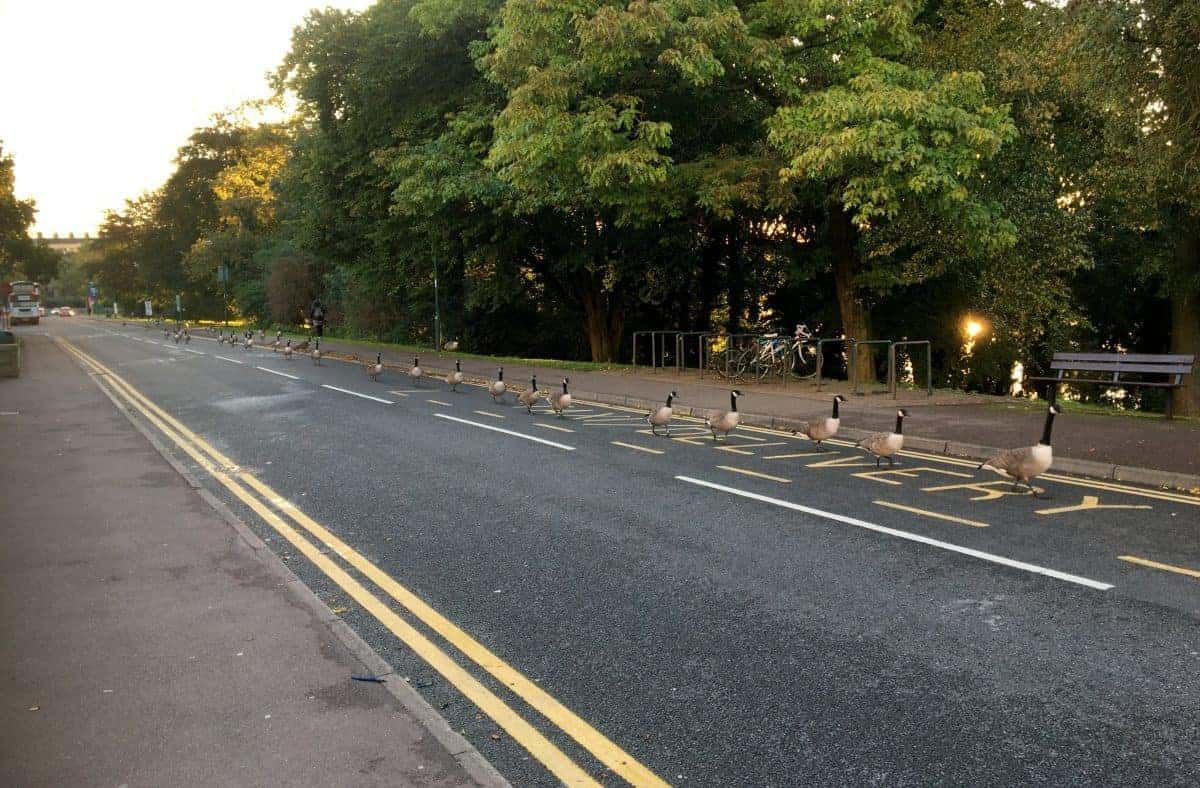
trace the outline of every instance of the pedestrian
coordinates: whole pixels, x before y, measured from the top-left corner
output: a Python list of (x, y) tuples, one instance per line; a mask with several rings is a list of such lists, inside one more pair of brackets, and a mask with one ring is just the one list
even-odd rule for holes
[(314, 299), (310, 311), (310, 317), (313, 327), (314, 334), (319, 337), (323, 335), (323, 328), (325, 317), (325, 310), (319, 299)]

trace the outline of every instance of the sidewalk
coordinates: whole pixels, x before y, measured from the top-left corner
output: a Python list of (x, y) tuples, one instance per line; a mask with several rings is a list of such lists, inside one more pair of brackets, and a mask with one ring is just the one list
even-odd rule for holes
[[(840, 393), (849, 399), (842, 407), (842, 436), (853, 439), (872, 431), (891, 429), (897, 408), (904, 407), (911, 413), (904, 426), (909, 448), (981, 458), (998, 448), (1032, 445), (1040, 436), (1045, 412), (1003, 397), (937, 392), (930, 398), (923, 391), (903, 393), (895, 401), (886, 392), (854, 396), (845, 382), (830, 382), (818, 393), (810, 382), (786, 386), (735, 384), (745, 395), (738, 402), (745, 423), (793, 429), (806, 420), (829, 414), (832, 395)], [(1092, 414), (1065, 414), (1055, 421), (1054, 445), (1056, 469), (1066, 472), (1188, 489), (1200, 486), (1200, 422)], [(677, 412), (703, 416), (710, 410), (728, 408), (730, 385), (707, 377), (701, 380), (695, 372), (678, 375), (672, 370), (649, 371), (580, 371), (522, 365), (505, 365), (505, 381), (519, 389), (527, 388), (534, 373), (543, 392), (556, 387), (568, 376), (575, 397), (642, 408), (663, 401), (672, 390), (678, 391)], [(457, 356), (468, 379), (493, 380), (497, 364), (447, 353), (421, 355), (421, 364), (426, 373), (440, 378), (452, 369)], [(321, 339), (322, 350), (372, 360), (380, 348), (339, 339)], [(397, 371), (390, 377), (393, 382), (412, 365), (408, 352), (384, 351), (385, 364)]]
[(504, 785), (502, 778), (399, 677), (389, 676), (384, 684), (353, 681), (351, 675), (385, 673), (389, 668), (268, 551), (257, 551), (167, 462), (81, 370), (45, 336), (27, 336), (22, 378), (0, 380), (0, 413), (0, 434), (5, 450), (0, 466), (0, 513), (4, 543), (0, 558), (0, 785)]

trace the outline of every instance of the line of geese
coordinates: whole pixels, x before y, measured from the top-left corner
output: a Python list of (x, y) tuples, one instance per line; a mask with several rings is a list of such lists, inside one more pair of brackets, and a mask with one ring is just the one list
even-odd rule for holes
[[(1051, 436), (1055, 416), (1062, 412), (1053, 402), (1048, 407), (1041, 438), (1035, 445), (1004, 450), (980, 463), (976, 468), (990, 470), (1013, 479), (1013, 492), (1023, 483), (1034, 497), (1044, 496), (1031, 482), (1050, 469), (1053, 459)], [(877, 468), (885, 458), (892, 468), (904, 444), (903, 421), (909, 414), (905, 408), (898, 408), (892, 431), (871, 433), (858, 440), (855, 446), (875, 457)], [(836, 436), (840, 426), (840, 404), (847, 399), (839, 394), (832, 397), (832, 411), (829, 416), (809, 421), (792, 434), (808, 437), (819, 451), (827, 451), (821, 443)], [(531, 414), (534, 406), (543, 399), (560, 419), (570, 405), (569, 378), (562, 378), (561, 391), (541, 392), (533, 375), (530, 388), (518, 393), (516, 399)], [(740, 424), (737, 402), (742, 393), (737, 389), (730, 391), (730, 409), (709, 414), (704, 420), (715, 442), (730, 435)], [(669, 437), (677, 391), (671, 391), (662, 405), (655, 406), (644, 417), (653, 435)], [(494, 402), (502, 405), (507, 389), (502, 365), (487, 388)], [(281, 333), (277, 333), (272, 347), (290, 360), (294, 352), (309, 351), (309, 339), (293, 346), (290, 339), (280, 348)], [(465, 380), (460, 360), (455, 360), (455, 369), (445, 376), (444, 381), (454, 393)], [(360, 362), (367, 376), (377, 382), (384, 369), (381, 352), (374, 361)], [(218, 343), (241, 344), (248, 350), (253, 347), (254, 333), (247, 331), (241, 340), (233, 333), (227, 338), (218, 331)], [(413, 385), (420, 386), (425, 374), (417, 355), (407, 373)], [(315, 365), (320, 365), (322, 354), (318, 337), (309, 353)], [(191, 337), (184, 328), (175, 334), (177, 344), (180, 337), (189, 342)], [(265, 340), (265, 333), (260, 330), (260, 340)]]
[[(1062, 410), (1053, 402), (1048, 407), (1040, 440), (1035, 445), (1003, 450), (980, 463), (976, 469), (988, 469), (1013, 480), (1012, 490), (1016, 493), (1023, 482), (1034, 497), (1045, 497), (1031, 482), (1050, 469), (1053, 459), (1051, 437), (1054, 419)], [(904, 446), (903, 421), (909, 414), (905, 408), (896, 410), (895, 426), (891, 431), (871, 433), (857, 440), (856, 447), (875, 457), (877, 468), (885, 458), (891, 468), (895, 464), (894, 459)], [(832, 400), (832, 413), (828, 416), (809, 421), (800, 429), (791, 432), (811, 439), (819, 451), (827, 451), (821, 444), (836, 435), (840, 426), (839, 405), (847, 399), (841, 395), (835, 395)], [(736, 401), (743, 394), (736, 389), (730, 392), (730, 410), (711, 414), (704, 420), (715, 441), (727, 437), (741, 423)], [(669, 436), (674, 401), (678, 394), (672, 390), (664, 404), (654, 408), (644, 417), (656, 436), (660, 427), (665, 428), (665, 435)]]

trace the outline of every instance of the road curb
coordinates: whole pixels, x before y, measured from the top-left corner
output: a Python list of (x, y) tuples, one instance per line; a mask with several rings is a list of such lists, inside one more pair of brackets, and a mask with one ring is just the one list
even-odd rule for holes
[(371, 675), (383, 678), (382, 685), (459, 764), (476, 783), (484, 788), (513, 788), (510, 784), (481, 753), (460, 734), (406, 681), (397, 675), (391, 665), (324, 603), (230, 508), (203, 485), (141, 418), (122, 403), (107, 389), (94, 380), (94, 375), (81, 365), (80, 361), (68, 353), (68, 357), (89, 377), (113, 404), (176, 472), (234, 531), (266, 569), (276, 576), (297, 601), (309, 609), (316, 617), (347, 649)]

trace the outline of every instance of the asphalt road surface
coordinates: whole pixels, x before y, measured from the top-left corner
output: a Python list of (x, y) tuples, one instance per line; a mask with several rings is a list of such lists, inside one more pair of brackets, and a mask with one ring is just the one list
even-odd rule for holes
[(639, 413), (577, 401), (562, 419), (540, 407), (530, 416), (510, 396), (500, 405), (476, 385), (451, 393), (440, 380), (413, 381), (391, 369), (373, 383), (356, 364), (233, 349), (202, 337), (178, 347), (159, 332), (98, 321), (52, 320), (45, 327), (115, 398), (161, 430), (176, 453), (514, 784), (661, 782), (696, 785), (1119, 783), (1197, 784), (1200, 765), (1200, 497), (1052, 474), (1038, 481), (1048, 498), (1011, 493), (1009, 483), (964, 461), (907, 453), (895, 469), (880, 468), (844, 442), (822, 454), (795, 436), (746, 428), (715, 445), (701, 423), (677, 421), (670, 438), (651, 436)]

